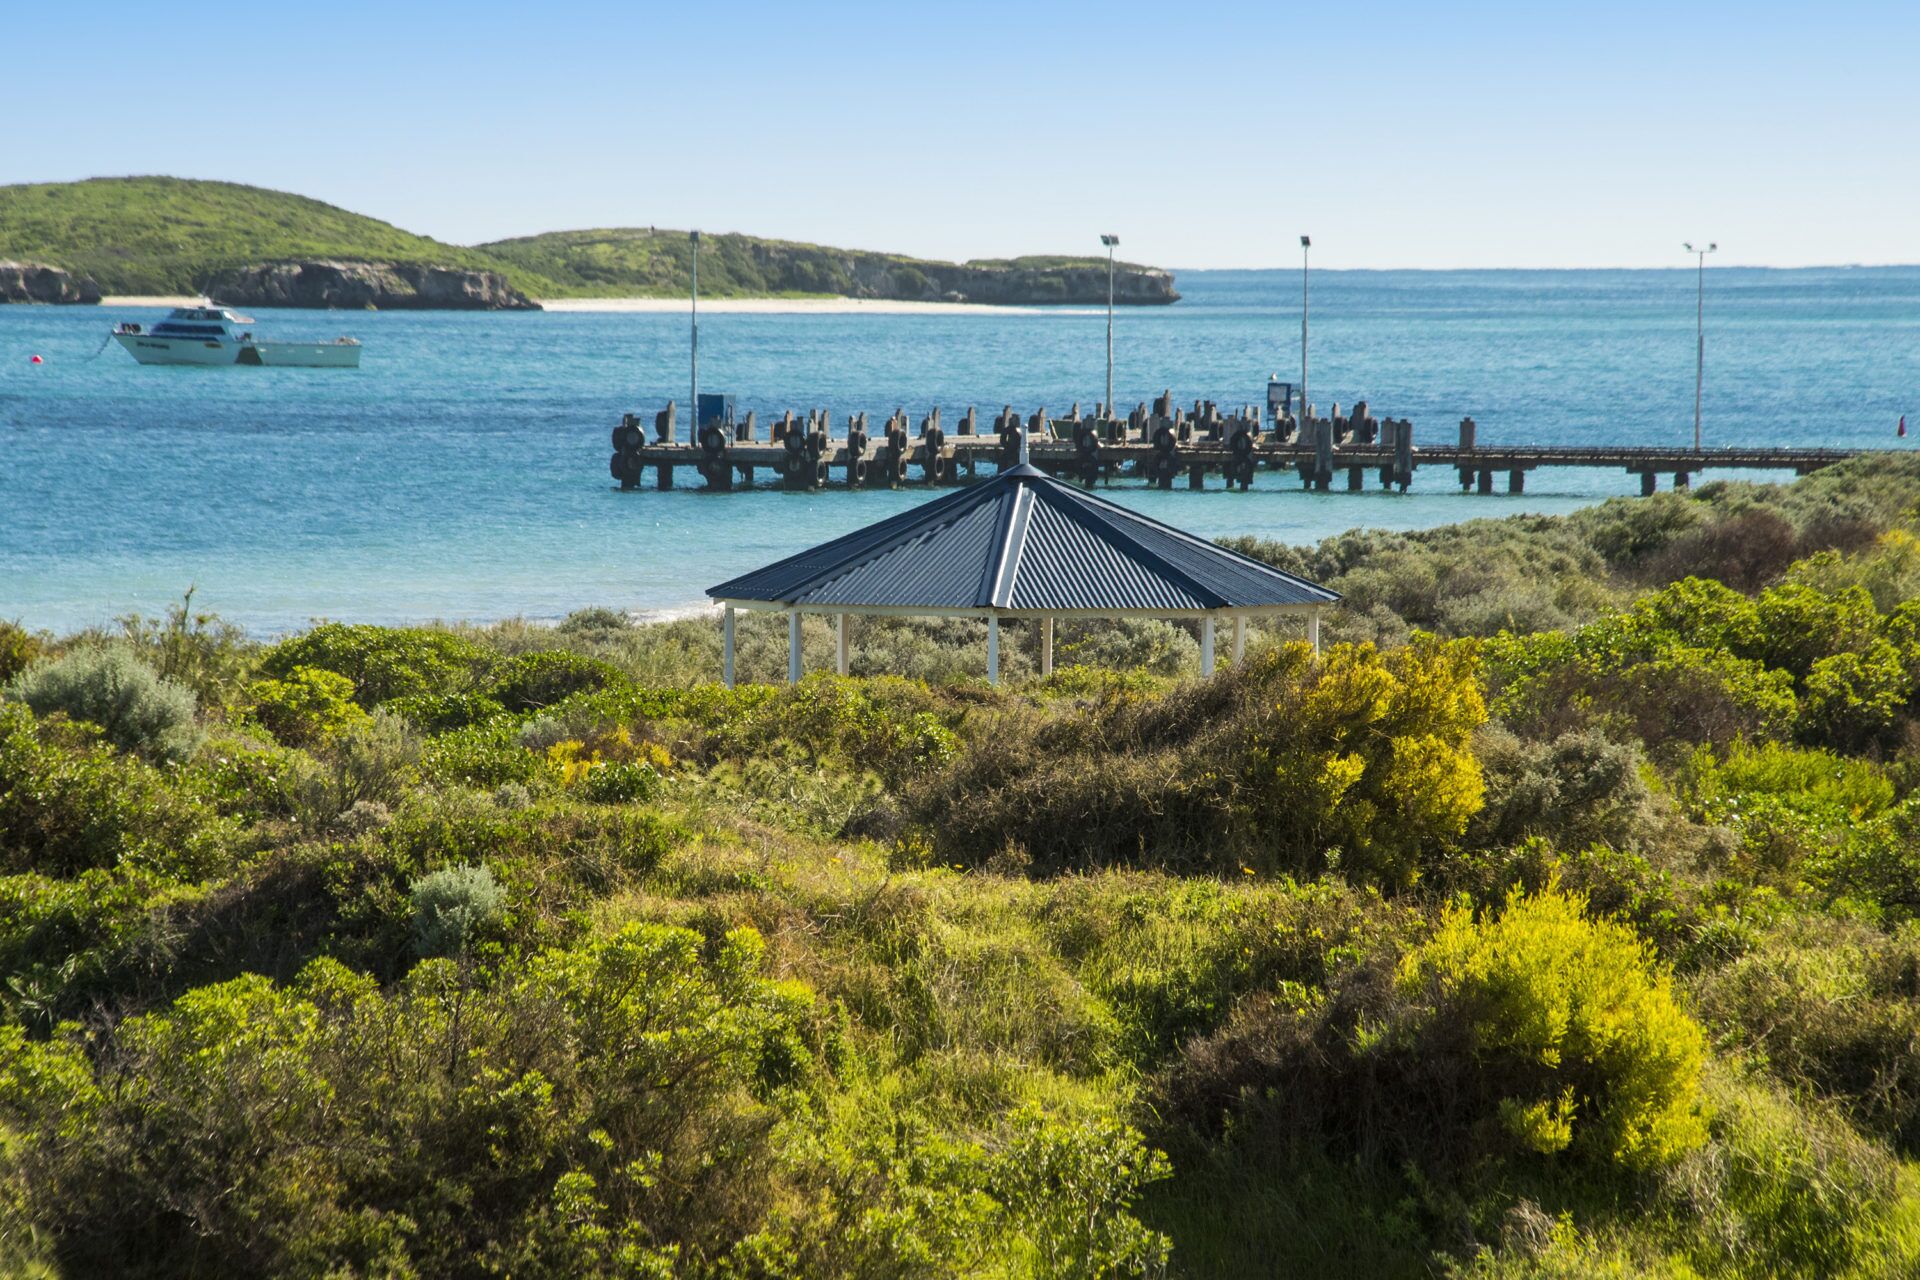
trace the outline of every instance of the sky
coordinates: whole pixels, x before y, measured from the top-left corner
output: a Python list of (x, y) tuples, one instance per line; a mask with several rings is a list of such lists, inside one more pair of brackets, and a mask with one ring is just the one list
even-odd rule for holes
[(1718, 241), (1721, 263), (1775, 266), (1920, 262), (1920, 3), (1726, 4), (1140, 3), (793, 4), (524, 2), (267, 4), (197, 11), (123, 0), (0, 0), (0, 184), (140, 173), (226, 179), (299, 192), (456, 244), (592, 225), (700, 227), (953, 259), (1099, 250), (1099, 233), (1119, 234), (1123, 258), (1179, 268), (1293, 266), (1303, 231), (1324, 268), (1686, 266), (1682, 240)]

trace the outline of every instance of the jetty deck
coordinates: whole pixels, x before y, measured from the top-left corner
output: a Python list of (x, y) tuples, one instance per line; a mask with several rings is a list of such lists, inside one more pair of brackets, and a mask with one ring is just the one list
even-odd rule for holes
[(1212, 477), (1230, 487), (1248, 488), (1259, 469), (1291, 471), (1307, 489), (1360, 491), (1371, 482), (1406, 492), (1421, 469), (1449, 472), (1464, 491), (1524, 493), (1527, 473), (1542, 468), (1618, 469), (1640, 477), (1642, 493), (1653, 493), (1663, 475), (1678, 489), (1709, 470), (1748, 469), (1807, 474), (1869, 450), (1813, 447), (1664, 448), (1633, 446), (1555, 446), (1482, 443), (1470, 416), (1444, 442), (1416, 444), (1410, 420), (1373, 417), (1363, 402), (1350, 414), (1298, 419), (1286, 412), (1264, 422), (1257, 405), (1223, 413), (1212, 401), (1177, 408), (1164, 396), (1122, 418), (1078, 412), (1051, 418), (1044, 408), (1024, 417), (1007, 407), (986, 425), (971, 408), (948, 429), (937, 409), (915, 423), (899, 409), (871, 428), (866, 414), (854, 414), (836, 434), (829, 413), (784, 414), (761, 439), (755, 413), (739, 421), (710, 419), (692, 441), (675, 439), (675, 404), (653, 415), (653, 439), (632, 413), (613, 432), (612, 474), (622, 489), (638, 489), (650, 468), (660, 489), (673, 487), (677, 473), (693, 473), (710, 489), (729, 490), (765, 472), (786, 488), (934, 486), (963, 483), (1017, 464), (1023, 434), (1033, 464), (1088, 485), (1133, 479), (1161, 488), (1204, 488)]

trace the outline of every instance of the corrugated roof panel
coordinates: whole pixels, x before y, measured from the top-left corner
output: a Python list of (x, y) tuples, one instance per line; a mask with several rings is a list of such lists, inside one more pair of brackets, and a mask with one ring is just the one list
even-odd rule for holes
[(1338, 601), (1338, 594), (1066, 485), (1031, 466), (1020, 466), (976, 487), (956, 492), (710, 589), (710, 597), (817, 606), (1111, 611), (1115, 613), (1322, 604)]
[(1211, 607), (1182, 583), (1128, 555), (1125, 548), (1103, 538), (1052, 501), (1037, 501), (1007, 607), (1018, 609), (1182, 610)]
[(983, 567), (994, 557), (1008, 501), (974, 503), (955, 517), (925, 526), (834, 576), (809, 585), (794, 599), (808, 605), (861, 605), (872, 607), (968, 608), (985, 606), (981, 591)]

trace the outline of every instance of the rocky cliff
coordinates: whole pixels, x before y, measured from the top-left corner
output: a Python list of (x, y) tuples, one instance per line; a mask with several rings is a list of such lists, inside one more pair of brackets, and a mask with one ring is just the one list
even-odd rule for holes
[(502, 275), (492, 271), (416, 264), (334, 260), (309, 260), (260, 263), (214, 273), (204, 287), (209, 296), (232, 306), (359, 309), (538, 310), (540, 305), (512, 287)]
[(0, 303), (97, 304), (101, 298), (101, 291), (90, 278), (76, 277), (63, 269), (43, 264), (13, 261), (0, 261)]

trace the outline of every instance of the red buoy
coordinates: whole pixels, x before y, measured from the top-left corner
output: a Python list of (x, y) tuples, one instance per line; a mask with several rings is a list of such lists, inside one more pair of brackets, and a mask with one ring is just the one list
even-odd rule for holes
[(30, 363), (35, 365), (42, 364), (43, 360), (41, 356), (37, 354), (33, 354), (30, 359)]

